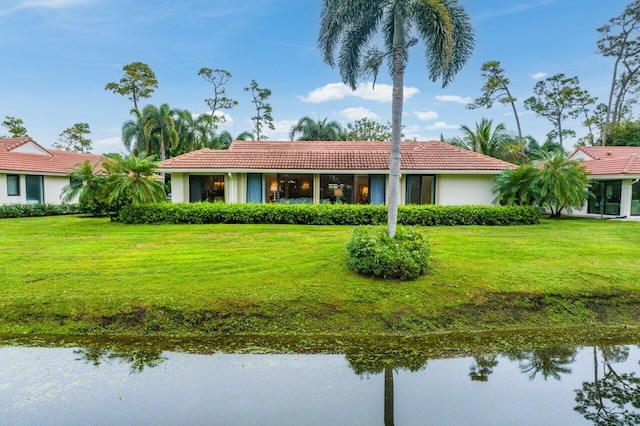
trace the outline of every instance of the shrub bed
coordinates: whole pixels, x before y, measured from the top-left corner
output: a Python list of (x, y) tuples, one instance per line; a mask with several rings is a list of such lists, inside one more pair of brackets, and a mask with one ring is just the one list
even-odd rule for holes
[(10, 204), (8, 205), (0, 205), (0, 218), (40, 217), (45, 216), (76, 214), (82, 212), (79, 206), (75, 204)]
[[(162, 204), (127, 206), (120, 213), (120, 221), (129, 224), (206, 224), (229, 223), (252, 224), (296, 224), (319, 225), (380, 225), (387, 223), (387, 207), (368, 205), (336, 205), (326, 204), (318, 205), (302, 204), (294, 205), (272, 204), (176, 203), (162, 203)], [(539, 222), (540, 212), (538, 208), (529, 206), (450, 206), (430, 205), (418, 206), (399, 206), (398, 223), (404, 225), (436, 226), (441, 225), (509, 225), (534, 224)]]
[(385, 227), (357, 227), (352, 232), (352, 238), (347, 244), (347, 261), (350, 268), (361, 275), (370, 276), (385, 279), (412, 280), (426, 273), (428, 269), (429, 253), (429, 248), (427, 240), (423, 234), (412, 228), (397, 227), (395, 238), (389, 238)]

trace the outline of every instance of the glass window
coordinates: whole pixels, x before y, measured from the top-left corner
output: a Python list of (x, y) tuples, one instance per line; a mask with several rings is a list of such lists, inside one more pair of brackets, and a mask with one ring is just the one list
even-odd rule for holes
[(7, 175), (7, 195), (10, 196), (19, 196), (20, 194), (19, 175)]
[(25, 175), (26, 199), (27, 203), (44, 203), (44, 193), (43, 176)]
[(262, 182), (263, 182), (261, 174), (247, 174), (247, 203), (262, 203)]
[(629, 213), (633, 216), (640, 216), (640, 182), (635, 182), (632, 186), (631, 212)]
[(363, 176), (355, 176), (354, 179), (355, 196), (354, 201), (355, 204), (370, 204), (370, 192), (369, 175)]
[(435, 199), (434, 194), (434, 185), (435, 181), (434, 176), (428, 175), (420, 176), (422, 175), (407, 175), (406, 180), (407, 180), (406, 191), (406, 204), (433, 204)]
[(320, 203), (343, 204), (350, 204), (354, 202), (354, 175), (320, 175)]
[(592, 182), (591, 191), (593, 195), (588, 202), (588, 213), (593, 214), (616, 215), (620, 215), (622, 180), (616, 181), (598, 181)]
[(276, 174), (264, 174), (264, 188), (265, 192), (264, 197), (265, 202), (270, 203), (274, 203), (278, 201), (278, 178)]
[(278, 186), (276, 195), (278, 202), (282, 203), (299, 204), (297, 203), (308, 204), (313, 204), (313, 174), (278, 174), (277, 177)]
[(225, 188), (224, 175), (203, 176), (193, 175), (189, 175), (189, 202), (225, 202)]

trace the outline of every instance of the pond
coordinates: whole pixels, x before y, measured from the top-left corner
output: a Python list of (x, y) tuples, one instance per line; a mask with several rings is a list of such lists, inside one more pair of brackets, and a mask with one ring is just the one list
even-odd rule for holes
[[(342, 424), (451, 425), (519, 425), (640, 424), (640, 348), (635, 344), (568, 346), (524, 337), (519, 339), (520, 348), (512, 345), (497, 351), (469, 341), (453, 344), (445, 340), (398, 339), (391, 344), (368, 341), (318, 340), (265, 342), (229, 340), (154, 343), (153, 339), (134, 341), (11, 339), (0, 341), (0, 424), (108, 425), (119, 424), (330, 425)], [(481, 341), (495, 342), (501, 339), (485, 334)]]

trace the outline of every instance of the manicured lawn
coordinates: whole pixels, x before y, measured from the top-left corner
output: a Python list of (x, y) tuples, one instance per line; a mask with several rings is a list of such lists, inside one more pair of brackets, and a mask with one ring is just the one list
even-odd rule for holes
[(187, 225), (145, 226), (123, 225), (100, 219), (71, 216), (0, 220), (0, 332), (145, 334), (264, 333), (377, 333), (551, 326), (635, 324), (640, 296), (640, 222), (620, 222), (577, 219), (545, 220), (540, 225), (509, 227), (444, 227), (424, 228), (432, 244), (432, 274), (412, 282), (387, 282), (356, 276), (346, 268), (344, 247), (349, 237), (348, 227), (268, 225)]

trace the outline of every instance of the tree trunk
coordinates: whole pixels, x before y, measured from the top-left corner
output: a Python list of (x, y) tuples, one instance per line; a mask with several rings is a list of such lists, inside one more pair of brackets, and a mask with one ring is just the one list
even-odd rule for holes
[(389, 367), (384, 368), (384, 426), (394, 426), (394, 389), (393, 372), (393, 368)]
[(390, 155), (389, 178), (388, 223), (387, 233), (390, 238), (394, 238), (396, 233), (400, 190), (401, 145), (401, 136), (403, 101), (404, 55), (405, 48), (402, 19), (398, 11), (394, 11), (395, 15), (394, 36), (394, 57), (393, 80), (392, 111), (392, 137)]
[[(514, 102), (510, 102), (512, 107), (517, 126), (519, 140), (523, 139), (520, 122), (517, 112), (516, 107)], [(507, 86), (506, 86), (503, 81), (503, 87), (506, 92), (508, 97), (511, 99), (513, 99)]]
[(615, 88), (617, 76), (617, 72), (618, 66), (620, 59), (618, 56), (614, 65), (614, 69), (613, 74), (607, 108), (607, 112), (605, 118), (604, 128), (602, 132), (602, 146), (606, 146), (607, 140), (607, 135), (609, 128), (609, 124), (612, 104)]

